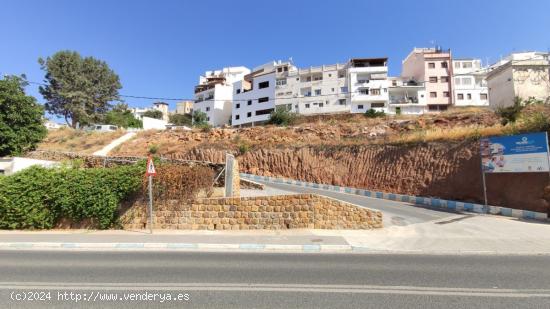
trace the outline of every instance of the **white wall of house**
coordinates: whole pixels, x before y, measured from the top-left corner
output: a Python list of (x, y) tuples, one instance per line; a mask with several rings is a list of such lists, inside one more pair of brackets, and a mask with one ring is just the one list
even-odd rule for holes
[(249, 69), (245, 67), (228, 67), (221, 70), (213, 71), (207, 71), (204, 76), (199, 76), (199, 85), (208, 85), (208, 78), (213, 77), (223, 78), (222, 82), (216, 84), (210, 89), (195, 93), (194, 111), (200, 111), (206, 113), (208, 123), (213, 126), (221, 126), (229, 124), (232, 114), (233, 88), (233, 84), (238, 81), (243, 79), (245, 75), (250, 73)]
[(9, 175), (33, 166), (38, 165), (44, 167), (51, 167), (58, 166), (59, 162), (43, 160), (34, 159), (18, 157), (14, 157), (10, 158), (6, 158), (0, 159), (0, 174)]
[(489, 91), (490, 107), (495, 108), (504, 107), (513, 105), (516, 96), (524, 99), (533, 98), (545, 101), (550, 97), (550, 66), (547, 53), (528, 52), (526, 53), (514, 53), (490, 68), (492, 69), (487, 75), (487, 82)]
[(486, 79), (486, 70), (482, 68), (480, 59), (453, 59), (454, 102), (455, 106), (488, 106), (489, 104), (488, 89)]
[(148, 117), (142, 117), (143, 126), (143, 130), (149, 130), (151, 129), (162, 130), (166, 129), (166, 125), (169, 123), (166, 121), (161, 119), (157, 119)]
[(388, 69), (387, 66), (375, 66), (371, 67), (351, 67), (348, 69), (349, 79), (349, 88), (351, 100), (351, 113), (363, 113), (370, 109), (375, 109), (373, 110), (388, 112), (388, 101), (389, 99), (387, 73)]
[[(251, 125), (267, 121), (275, 107), (275, 82), (276, 84), (275, 73), (272, 66), (271, 68), (266, 67), (267, 74), (259, 75), (252, 78), (252, 90), (244, 92), (243, 90), (243, 81), (236, 82), (234, 85), (232, 112), (232, 119), (231, 123), (233, 126), (246, 125)], [(259, 83), (267, 83), (268, 86), (260, 89)], [(240, 93), (236, 93), (237, 89), (241, 89)], [(254, 71), (258, 71), (256, 67)]]

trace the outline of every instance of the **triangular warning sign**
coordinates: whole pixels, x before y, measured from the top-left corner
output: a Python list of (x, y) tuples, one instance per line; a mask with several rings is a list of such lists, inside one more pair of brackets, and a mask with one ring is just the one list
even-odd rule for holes
[(156, 176), (156, 172), (152, 158), (148, 158), (147, 165), (146, 177), (147, 176)]

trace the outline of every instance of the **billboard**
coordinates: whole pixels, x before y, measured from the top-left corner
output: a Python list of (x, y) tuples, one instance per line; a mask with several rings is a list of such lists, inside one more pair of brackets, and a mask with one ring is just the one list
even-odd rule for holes
[(549, 172), (548, 144), (546, 131), (541, 133), (523, 134), (510, 136), (490, 137), (481, 139), (481, 150), (482, 168), (485, 173), (524, 172)]

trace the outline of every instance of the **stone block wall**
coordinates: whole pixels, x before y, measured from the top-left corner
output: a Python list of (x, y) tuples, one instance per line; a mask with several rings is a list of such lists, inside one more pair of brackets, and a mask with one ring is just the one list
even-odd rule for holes
[[(322, 229), (369, 229), (382, 227), (382, 212), (360, 207), (344, 202), (312, 194), (298, 194), (296, 195), (287, 195), (256, 197), (204, 198), (184, 203), (175, 200), (154, 203), (154, 219), (153, 228), (158, 229), (220, 230), (279, 229), (309, 228)], [(138, 201), (121, 216), (122, 226), (126, 229), (141, 229), (148, 228), (147, 224), (146, 201)]]

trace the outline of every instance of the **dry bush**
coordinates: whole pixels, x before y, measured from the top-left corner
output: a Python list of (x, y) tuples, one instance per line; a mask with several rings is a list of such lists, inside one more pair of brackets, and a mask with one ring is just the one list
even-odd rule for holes
[(426, 142), (446, 140), (462, 140), (482, 137), (496, 135), (502, 135), (504, 132), (504, 127), (500, 125), (495, 125), (490, 127), (474, 126), (466, 126), (447, 128), (434, 128), (426, 130), (420, 130), (404, 134), (390, 141), (394, 143), (411, 143)]
[[(208, 196), (212, 193), (214, 177), (214, 172), (211, 168), (203, 166), (190, 166), (174, 164), (162, 164), (156, 167), (157, 176), (153, 177), (153, 196), (155, 200), (187, 200), (195, 198), (199, 192), (204, 192)], [(148, 192), (148, 180), (144, 176), (142, 187), (144, 193)]]

